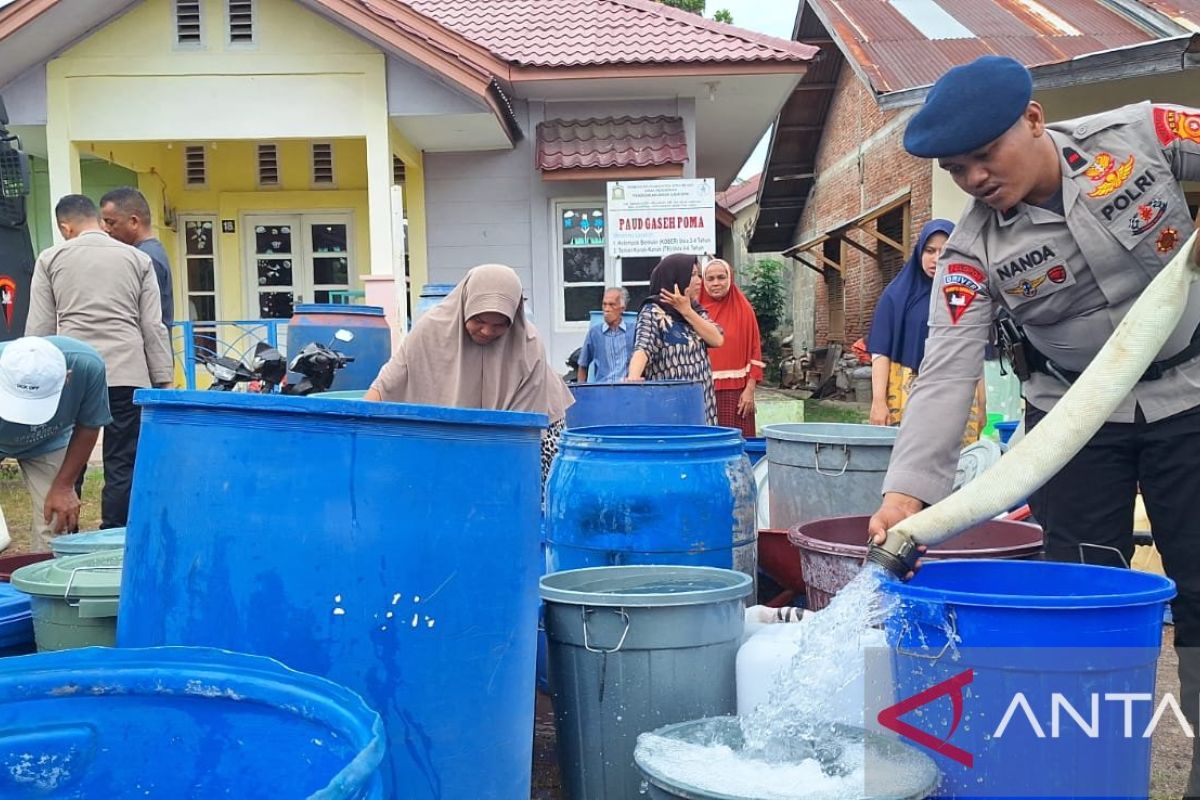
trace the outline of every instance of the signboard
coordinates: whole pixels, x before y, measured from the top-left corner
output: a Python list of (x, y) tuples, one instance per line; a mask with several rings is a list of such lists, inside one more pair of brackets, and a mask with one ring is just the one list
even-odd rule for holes
[(697, 254), (712, 253), (716, 251), (715, 202), (714, 181), (710, 179), (681, 179), (673, 180), (616, 181), (607, 183), (607, 192), (609, 252), (612, 257), (661, 257), (676, 252)]

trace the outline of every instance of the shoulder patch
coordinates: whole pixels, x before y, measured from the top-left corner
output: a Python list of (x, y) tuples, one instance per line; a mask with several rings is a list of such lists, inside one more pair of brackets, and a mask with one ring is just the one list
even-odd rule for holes
[(1159, 142), (1165, 147), (1178, 140), (1186, 140), (1200, 144), (1200, 113), (1189, 112), (1177, 107), (1155, 105), (1152, 111), (1154, 129)]

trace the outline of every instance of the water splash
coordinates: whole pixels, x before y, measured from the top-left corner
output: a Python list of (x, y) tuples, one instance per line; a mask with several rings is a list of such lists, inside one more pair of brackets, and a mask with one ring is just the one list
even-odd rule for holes
[[(869, 630), (880, 626), (895, 606), (892, 596), (879, 590), (883, 581), (893, 579), (885, 570), (869, 564), (822, 610), (794, 626), (796, 654), (774, 680), (766, 702), (734, 722), (709, 725), (684, 738), (646, 733), (638, 737), (637, 760), (659, 774), (706, 792), (767, 799), (817, 797), (829, 800), (863, 797), (867, 746), (865, 731), (847, 725), (830, 712), (830, 699), (865, 678), (864, 640)], [(897, 781), (926, 768), (926, 764), (908, 763), (901, 753), (889, 771)]]

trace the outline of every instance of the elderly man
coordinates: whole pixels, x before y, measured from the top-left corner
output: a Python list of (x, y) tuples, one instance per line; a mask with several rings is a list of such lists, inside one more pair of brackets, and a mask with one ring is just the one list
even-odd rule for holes
[(132, 476), (140, 425), (140, 409), (132, 402), (135, 389), (151, 386), (169, 388), (173, 378), (173, 365), (167, 331), (163, 324), (159, 288), (149, 256), (108, 236), (102, 228), (96, 204), (83, 195), (68, 195), (61, 199), (55, 209), (58, 226), (66, 241), (47, 249), (38, 258), (32, 280), (26, 334), (34, 335), (66, 334), (87, 343), (100, 352), (107, 369), (112, 422), (106, 426), (103, 441), (105, 481), (101, 502), (102, 528), (123, 527), (127, 520)]
[(590, 366), (594, 363), (596, 367), (595, 382), (621, 382), (625, 377), (634, 347), (635, 326), (626, 323), (623, 316), (628, 302), (628, 291), (620, 287), (606, 289), (602, 303), (603, 319), (601, 323), (589, 329), (579, 358), (578, 377), (579, 382), (586, 382)]
[(80, 501), (74, 485), (96, 443), (100, 428), (111, 422), (105, 368), (102, 358), (93, 348), (69, 337), (27, 337), (0, 344), (0, 458), (13, 458), (18, 462), (32, 504), (31, 549), (43, 551), (49, 548), (48, 536), (77, 529)]
[(130, 187), (121, 187), (107, 192), (100, 200), (100, 211), (103, 228), (115, 239), (140, 250), (151, 258), (160, 291), (163, 324), (169, 329), (173, 321), (173, 300), (172, 281), (169, 261), (164, 246), (154, 234), (150, 207), (144, 195), (137, 189)]

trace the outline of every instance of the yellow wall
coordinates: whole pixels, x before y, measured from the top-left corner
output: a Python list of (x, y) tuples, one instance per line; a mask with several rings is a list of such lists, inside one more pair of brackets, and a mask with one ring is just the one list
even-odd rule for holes
[[(176, 46), (171, 0), (146, 0), (71, 47), (47, 64), (49, 182), (51, 198), (79, 190), (78, 156), (94, 155), (137, 172), (139, 186), (150, 200), (159, 234), (175, 262), (176, 316), (185, 317), (186, 303), (178, 237), (165, 223), (169, 214), (204, 214), (232, 220), (247, 212), (348, 212), (353, 215), (353, 276), (391, 273), (390, 154), (401, 155), (406, 163), (410, 264), (416, 293), (426, 274), (424, 195), (421, 154), (390, 127), (387, 114), (385, 57), (377, 47), (291, 0), (255, 0), (255, 44), (226, 43), (225, 0), (202, 0), (203, 43), (200, 48)], [(225, 319), (247, 314), (240, 233), (219, 235), (219, 312)], [(336, 189), (311, 189), (309, 146), (313, 140), (334, 142)], [(207, 146), (209, 185), (203, 191), (183, 188), (183, 147), (193, 143)], [(257, 187), (256, 143), (276, 142), (282, 172), (280, 188)]]
[(352, 285), (359, 286), (358, 277), (370, 262), (370, 253), (364, 145), (361, 140), (337, 140), (333, 143), (336, 189), (310, 189), (310, 141), (276, 141), (281, 183), (277, 189), (257, 187), (256, 142), (206, 142), (208, 185), (203, 189), (184, 189), (183, 145), (161, 143), (97, 142), (79, 144), (80, 153), (97, 155), (139, 173), (139, 186), (150, 202), (156, 230), (171, 256), (177, 319), (187, 318), (186, 285), (182, 270), (182, 248), (176, 230), (166, 226), (167, 208), (171, 216), (202, 215), (238, 221), (237, 233), (216, 236), (219, 292), (218, 315), (225, 319), (257, 317), (257, 310), (247, 307), (244, 255), (245, 230), (239, 219), (245, 213), (350, 212), (353, 224)]

